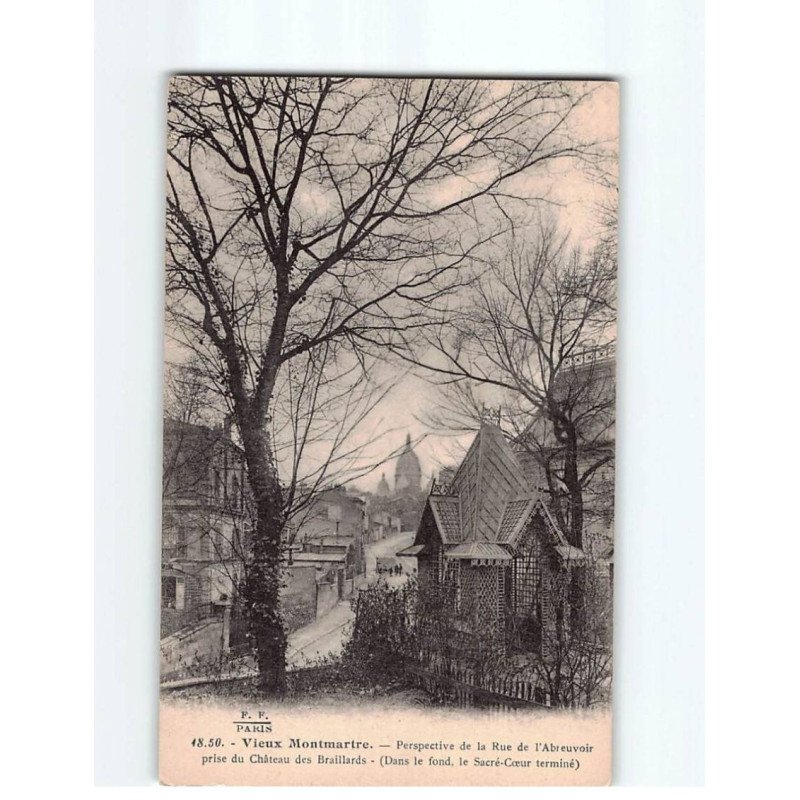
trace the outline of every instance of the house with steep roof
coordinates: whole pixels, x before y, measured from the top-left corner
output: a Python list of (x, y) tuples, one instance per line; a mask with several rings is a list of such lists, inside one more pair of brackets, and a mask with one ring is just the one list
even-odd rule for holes
[(587, 562), (586, 553), (571, 545), (554, 521), (540, 489), (533, 485), (509, 442), (497, 425), (484, 421), (450, 484), (433, 483), (412, 545), (396, 555), (417, 557), (420, 591), (426, 595), (447, 597), (464, 632), (480, 629), (499, 633), (511, 651), (540, 648), (546, 627), (556, 628), (570, 611), (565, 607), (563, 585), (572, 580)]
[(162, 599), (161, 622), (162, 636), (166, 636), (207, 617), (220, 617), (236, 592), (236, 587), (243, 572), (242, 559), (250, 528), (244, 454), (232, 439), (230, 426), (213, 427), (165, 418), (163, 432)]
[[(238, 595), (249, 547), (252, 523), (244, 454), (232, 435), (230, 418), (217, 427), (165, 418), (163, 425), (163, 458), (161, 608), (161, 637), (171, 641), (167, 648), (185, 661), (194, 651), (207, 652), (197, 641), (200, 636), (214, 640), (216, 647), (224, 640), (233, 646), (246, 643), (246, 623)], [(316, 606), (315, 565), (285, 564), (281, 601), (287, 628), (292, 630), (314, 619)], [(233, 634), (218, 634), (224, 620), (231, 620)]]

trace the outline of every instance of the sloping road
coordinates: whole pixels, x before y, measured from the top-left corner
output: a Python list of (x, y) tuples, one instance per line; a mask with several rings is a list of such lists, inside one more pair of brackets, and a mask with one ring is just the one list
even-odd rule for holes
[[(366, 567), (367, 583), (374, 583), (379, 577), (376, 570), (376, 562), (378, 557), (394, 556), (399, 551), (411, 545), (416, 534), (412, 531), (406, 531), (386, 538), (366, 546)], [(409, 570), (409, 559), (400, 559), (406, 572)]]
[[(287, 645), (287, 668), (290, 670), (305, 666), (317, 658), (338, 654), (342, 648), (354, 615), (351, 606), (351, 598), (346, 598), (333, 607), (329, 613), (289, 635)], [(391, 556), (413, 543), (414, 531), (396, 534), (374, 543), (368, 544), (365, 548), (366, 572), (366, 583), (374, 583), (379, 577), (376, 571), (377, 558), (383, 556)], [(206, 682), (207, 679), (190, 678), (161, 684), (165, 688), (175, 688)], [(413, 559), (401, 559), (405, 571), (403, 575), (388, 578), (389, 583), (393, 585), (403, 582), (413, 563)], [(256, 674), (254, 667), (248, 667), (224, 678), (234, 679)]]
[[(349, 598), (338, 603), (329, 613), (291, 634), (288, 639), (287, 664), (289, 668), (302, 666), (319, 657), (338, 654), (341, 650), (346, 636), (349, 632), (348, 625), (353, 621), (353, 612)], [(374, 543), (368, 544), (365, 548), (366, 572), (366, 583), (373, 583), (377, 580), (376, 563), (378, 557), (390, 556), (410, 545), (414, 538), (414, 532), (402, 532)], [(400, 576), (390, 579), (391, 583), (403, 581), (404, 577)]]

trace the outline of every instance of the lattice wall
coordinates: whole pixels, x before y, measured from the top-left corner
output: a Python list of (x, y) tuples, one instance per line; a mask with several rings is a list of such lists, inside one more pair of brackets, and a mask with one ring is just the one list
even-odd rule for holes
[(514, 614), (521, 617), (528, 616), (533, 612), (540, 597), (541, 583), (541, 564), (542, 552), (541, 543), (536, 536), (532, 536), (527, 539), (515, 558), (513, 566), (513, 589), (512, 593)]
[(457, 559), (445, 559), (444, 564), (444, 573), (443, 582), (448, 588), (450, 593), (449, 596), (454, 606), (454, 611), (459, 612), (462, 610), (461, 599), (462, 594), (461, 561)]
[(502, 623), (503, 576), (502, 570), (494, 566), (469, 566), (465, 563), (461, 569), (461, 605), (465, 615), (485, 622), (487, 626), (496, 622)]

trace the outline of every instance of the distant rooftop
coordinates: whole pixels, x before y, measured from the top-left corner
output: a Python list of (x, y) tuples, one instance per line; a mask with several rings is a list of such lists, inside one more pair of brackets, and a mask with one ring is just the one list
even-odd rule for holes
[(563, 365), (567, 367), (577, 367), (614, 360), (616, 356), (616, 342), (611, 342), (605, 345), (585, 349), (574, 353), (563, 360)]
[(301, 562), (318, 563), (345, 562), (347, 557), (345, 553), (313, 553), (303, 552), (294, 554), (291, 559), (295, 562)]

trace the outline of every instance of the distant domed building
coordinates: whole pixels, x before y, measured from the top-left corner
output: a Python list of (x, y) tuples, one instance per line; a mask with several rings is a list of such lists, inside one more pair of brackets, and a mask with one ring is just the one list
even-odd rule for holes
[(413, 451), (410, 434), (407, 434), (404, 448), (397, 461), (395, 472), (395, 494), (416, 494), (420, 492), (422, 475), (419, 459)]
[(422, 471), (419, 459), (413, 450), (410, 434), (407, 434), (404, 446), (396, 459), (393, 489), (390, 486), (383, 472), (371, 502), (370, 515), (376, 522), (385, 518), (392, 518), (398, 520), (402, 531), (414, 531), (418, 524), (427, 493), (426, 489), (422, 486)]

